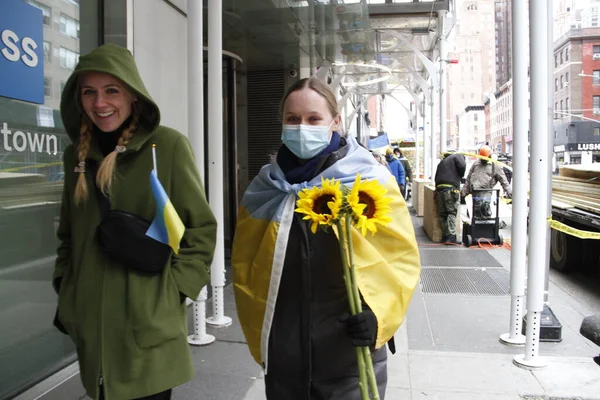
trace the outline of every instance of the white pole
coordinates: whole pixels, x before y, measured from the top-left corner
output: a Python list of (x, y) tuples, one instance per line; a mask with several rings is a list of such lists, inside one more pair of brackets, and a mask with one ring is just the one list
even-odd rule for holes
[(435, 179), (437, 152), (436, 154), (437, 143), (435, 131), (435, 87), (432, 82), (431, 89), (431, 100), (430, 104), (431, 124), (430, 150), (430, 179), (433, 180)]
[(194, 334), (188, 336), (188, 343), (194, 345), (206, 345), (214, 342), (216, 338), (212, 335), (206, 333), (206, 311), (207, 289), (205, 285), (202, 289), (198, 298), (193, 303)]
[[(196, 158), (196, 165), (203, 183), (205, 183), (204, 137), (204, 102), (203, 77), (204, 73), (203, 54), (203, 0), (187, 0), (187, 19), (188, 95), (188, 137)], [(188, 343), (195, 345), (205, 345), (214, 342), (214, 336), (206, 335), (206, 308), (207, 290), (205, 286), (200, 293), (199, 297), (193, 301), (194, 334), (188, 337)]]
[(204, 84), (203, 80), (204, 74), (203, 51), (203, 0), (188, 0), (187, 5), (187, 35), (188, 79), (188, 137), (196, 158), (196, 162), (203, 184), (205, 181), (204, 138)]
[(423, 151), (423, 157), (424, 179), (428, 180), (431, 179), (430, 166), (431, 166), (430, 159), (430, 148), (431, 142), (430, 137), (432, 136), (433, 124), (431, 109), (432, 108), (427, 106), (430, 105), (432, 100), (429, 96), (430, 87), (428, 87), (423, 89), (424, 97), (423, 105), (424, 119)]
[(540, 368), (546, 366), (547, 362), (539, 356), (539, 339), (541, 327), (541, 315), (544, 304), (545, 257), (548, 224), (547, 220), (548, 214), (547, 204), (548, 184), (547, 175), (549, 171), (548, 146), (549, 119), (547, 114), (549, 99), (548, 87), (549, 71), (547, 64), (550, 60), (547, 23), (548, 1), (529, 1), (529, 6), (530, 50), (530, 58), (531, 70), (536, 72), (531, 75), (531, 146), (530, 161), (531, 179), (530, 204), (536, 205), (530, 208), (528, 276), (527, 289), (527, 324), (525, 354), (516, 356), (514, 360), (516, 365), (526, 368)]
[(439, 71), (440, 75), (439, 84), (439, 102), (440, 108), (439, 112), (440, 118), (440, 152), (442, 153), (446, 151), (447, 145), (447, 111), (446, 107), (447, 103), (446, 84), (446, 70), (445, 68), (448, 56), (447, 51), (447, 41), (445, 33), (446, 19), (447, 11), (438, 11), (438, 27), (440, 40), (439, 44), (440, 56), (440, 64)]
[[(418, 179), (420, 178), (419, 170), (420, 172), (420, 159), (419, 148), (420, 150), (419, 140), (420, 132), (419, 128), (420, 124), (419, 121), (421, 106), (421, 102), (415, 104), (415, 143), (415, 178)], [(413, 188), (414, 190), (414, 185)], [(414, 196), (414, 191), (413, 194)]]
[(528, 50), (528, 42), (522, 39), (528, 35), (527, 22), (527, 3), (512, 1), (512, 8), (512, 34), (513, 54), (512, 63), (513, 79), (513, 190), (511, 244), (511, 281), (510, 285), (511, 299), (511, 308), (509, 326), (509, 332), (500, 336), (501, 342), (512, 345), (525, 345), (525, 338), (522, 334), (522, 321), (525, 304), (525, 288), (527, 241), (527, 224), (528, 140), (528, 75), (527, 70), (529, 59)]
[[(553, 165), (554, 152), (553, 151), (554, 144), (553, 127), (554, 116), (553, 112), (554, 96), (553, 84), (554, 68), (554, 64), (550, 61), (548, 64), (549, 71), (548, 82), (547, 81), (549, 99), (548, 104), (547, 117), (549, 121), (548, 126), (548, 148), (549, 166)], [(546, 247), (544, 293), (544, 301), (548, 307), (549, 299), (549, 285), (550, 263), (551, 233), (550, 225), (548, 228)], [(548, 34), (548, 47), (549, 61), (554, 53), (553, 28), (553, 22), (554, 18), (553, 11), (553, 0), (548, 0), (548, 13), (547, 18), (548, 24), (547, 28)], [(550, 166), (547, 177), (548, 182), (547, 191), (547, 200), (548, 216), (550, 216), (552, 208), (552, 169)]]
[(209, 325), (222, 327), (231, 325), (232, 319), (224, 315), (224, 307), (223, 290), (225, 283), (224, 220), (224, 182), (223, 171), (224, 167), (223, 160), (223, 80), (222, 57), (222, 0), (208, 0), (208, 118), (209, 148), (208, 156), (209, 164), (209, 202), (217, 222), (217, 233), (215, 253), (211, 268), (211, 275), (213, 315), (206, 320)]

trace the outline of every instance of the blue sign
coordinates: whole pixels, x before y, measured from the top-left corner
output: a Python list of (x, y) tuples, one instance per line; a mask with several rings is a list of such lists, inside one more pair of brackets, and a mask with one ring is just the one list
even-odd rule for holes
[(44, 95), (43, 20), (43, 15), (41, 10), (20, 0), (1, 0), (0, 5), (0, 96), (12, 98), (34, 103), (43, 104), (45, 100)]

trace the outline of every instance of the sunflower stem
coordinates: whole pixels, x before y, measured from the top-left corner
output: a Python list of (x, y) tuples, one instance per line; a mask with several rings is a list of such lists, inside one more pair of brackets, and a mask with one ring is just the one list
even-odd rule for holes
[[(357, 313), (362, 312), (362, 303), (356, 279), (356, 275), (353, 257), (352, 225), (351, 217), (352, 216), (346, 215), (345, 220), (346, 235), (348, 242), (348, 258), (352, 290), (353, 294), (352, 296), (355, 303), (355, 308)], [(359, 348), (362, 352), (366, 370), (367, 378), (372, 396), (372, 400), (379, 400), (380, 398), (370, 350), (369, 346), (364, 346)]]
[[(356, 304), (354, 297), (354, 293), (352, 289), (352, 280), (349, 261), (351, 252), (349, 254), (347, 244), (350, 238), (347, 236), (347, 232), (344, 228), (342, 222), (338, 221), (336, 225), (338, 229), (340, 248), (343, 266), (344, 282), (345, 282), (351, 315), (355, 315), (357, 313)], [(362, 400), (370, 400), (369, 393), (367, 374), (365, 359), (365, 354), (361, 347), (355, 347), (359, 377), (359, 387)], [(344, 221), (348, 224), (348, 220)]]

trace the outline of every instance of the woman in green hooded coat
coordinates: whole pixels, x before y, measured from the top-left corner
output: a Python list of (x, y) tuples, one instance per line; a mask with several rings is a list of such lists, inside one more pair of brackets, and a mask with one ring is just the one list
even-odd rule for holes
[[(215, 244), (216, 222), (207, 202), (188, 139), (175, 130), (160, 125), (160, 112), (144, 86), (131, 53), (118, 45), (106, 44), (80, 58), (76, 69), (66, 83), (61, 100), (61, 117), (72, 143), (64, 151), (65, 178), (58, 235), (60, 241), (52, 284), (59, 296), (55, 326), (71, 337), (76, 346), (83, 385), (91, 398), (108, 400), (153, 399), (169, 399), (172, 388), (192, 379), (194, 372), (187, 337), (185, 297), (195, 298), (207, 283)], [(153, 165), (152, 148), (156, 144), (158, 177), (185, 228), (178, 253), (171, 256), (159, 273), (145, 274), (107, 254), (99, 243), (97, 229), (107, 212), (101, 212), (104, 194), (111, 210), (122, 210), (148, 221), (153, 221), (156, 208), (150, 182), (150, 174)]]

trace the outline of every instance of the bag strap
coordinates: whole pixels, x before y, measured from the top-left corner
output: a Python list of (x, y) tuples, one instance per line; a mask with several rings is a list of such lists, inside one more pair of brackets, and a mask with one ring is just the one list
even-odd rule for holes
[(110, 199), (102, 193), (100, 189), (95, 183), (96, 178), (99, 167), (97, 161), (88, 159), (86, 163), (92, 175), (92, 179), (94, 190), (101, 216), (103, 219), (107, 215), (111, 207), (110, 203)]

